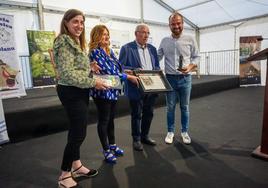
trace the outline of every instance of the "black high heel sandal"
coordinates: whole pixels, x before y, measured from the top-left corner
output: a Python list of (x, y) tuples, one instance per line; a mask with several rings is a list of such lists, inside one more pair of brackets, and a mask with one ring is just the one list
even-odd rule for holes
[(89, 169), (89, 172), (85, 174), (77, 171), (83, 167), (83, 165), (82, 165), (76, 169), (72, 171), (71, 172), (73, 178), (77, 178), (81, 177), (90, 178), (96, 176), (98, 173), (98, 171), (94, 169)]
[(72, 178), (73, 180), (73, 177), (72, 176), (68, 176), (63, 178), (62, 178), (58, 180), (58, 188), (78, 188), (79, 187), (78, 184), (74, 186), (70, 187), (68, 187), (62, 183), (60, 182), (66, 179)]

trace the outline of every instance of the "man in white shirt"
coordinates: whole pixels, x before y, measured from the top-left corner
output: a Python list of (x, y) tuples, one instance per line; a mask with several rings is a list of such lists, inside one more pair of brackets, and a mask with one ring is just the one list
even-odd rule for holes
[(181, 135), (182, 139), (185, 144), (191, 144), (191, 139), (188, 133), (190, 112), (189, 113), (190, 93), (191, 95), (192, 79), (191, 72), (195, 69), (200, 58), (198, 50), (197, 44), (193, 37), (182, 34), (183, 28), (183, 16), (177, 12), (174, 12), (169, 18), (169, 26), (172, 34), (168, 37), (163, 38), (160, 44), (158, 51), (158, 55), (159, 61), (164, 57), (165, 69), (166, 77), (173, 89), (173, 91), (167, 93), (166, 97), (167, 109), (167, 126), (168, 132), (165, 141), (168, 144), (172, 144), (175, 130), (175, 113), (176, 105), (177, 101), (179, 101), (181, 113)]

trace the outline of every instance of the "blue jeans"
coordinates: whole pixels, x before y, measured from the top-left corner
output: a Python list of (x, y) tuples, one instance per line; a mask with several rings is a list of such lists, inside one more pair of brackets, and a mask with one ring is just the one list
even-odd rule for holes
[(166, 94), (167, 114), (167, 126), (168, 132), (175, 132), (175, 127), (174, 123), (175, 119), (176, 103), (179, 101), (181, 113), (181, 132), (187, 132), (189, 127), (189, 114), (190, 116), (189, 107), (190, 97), (192, 85), (192, 76), (190, 75), (168, 75), (167, 73), (166, 77), (173, 89), (173, 91), (169, 92)]

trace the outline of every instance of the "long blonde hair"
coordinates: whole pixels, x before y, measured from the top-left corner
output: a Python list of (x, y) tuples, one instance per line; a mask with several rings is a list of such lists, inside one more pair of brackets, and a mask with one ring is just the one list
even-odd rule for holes
[[(109, 37), (110, 35), (110, 33), (108, 29), (105, 25), (97, 25), (91, 30), (90, 34), (89, 51), (89, 53), (94, 49), (98, 48), (100, 45), (100, 41), (101, 43), (102, 36), (105, 30), (107, 30)], [(110, 55), (110, 49), (108, 45), (104, 50), (105, 50), (108, 55)]]
[[(66, 34), (70, 36), (70, 37), (74, 39), (70, 32), (69, 32), (67, 27), (65, 23), (70, 21), (73, 18), (79, 15), (83, 16), (83, 20), (85, 21), (85, 17), (83, 13), (79, 10), (75, 9), (70, 9), (66, 11), (63, 17), (61, 22), (60, 31), (59, 35)], [(83, 51), (86, 49), (85, 31), (85, 30), (85, 26), (80, 36), (79, 37), (80, 46)], [(75, 39), (74, 41), (77, 43)]]

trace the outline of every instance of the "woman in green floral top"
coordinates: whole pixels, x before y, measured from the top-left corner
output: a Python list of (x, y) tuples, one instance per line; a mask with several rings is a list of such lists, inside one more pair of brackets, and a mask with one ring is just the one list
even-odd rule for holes
[(62, 172), (58, 181), (59, 187), (76, 187), (77, 184), (73, 177), (92, 177), (98, 174), (98, 171), (93, 169), (89, 169), (82, 165), (80, 158), (80, 147), (86, 136), (87, 121), (89, 98), (89, 88), (94, 87), (98, 89), (107, 89), (107, 87), (101, 80), (97, 80), (89, 77), (90, 69), (89, 64), (89, 60), (85, 51), (85, 31), (84, 24), (85, 18), (82, 12), (74, 9), (70, 9), (65, 13), (61, 23), (60, 35), (55, 40), (53, 50), (57, 73), (59, 75), (57, 89), (58, 96), (66, 111), (70, 122), (70, 127), (68, 135), (68, 141), (65, 148), (61, 168)]

